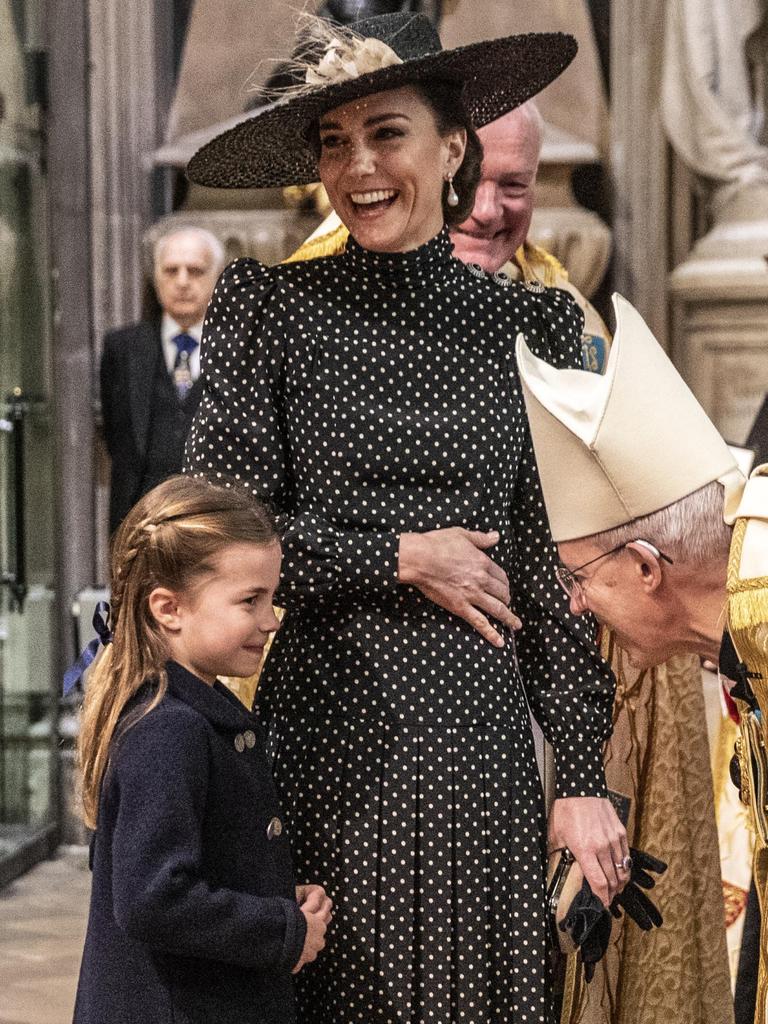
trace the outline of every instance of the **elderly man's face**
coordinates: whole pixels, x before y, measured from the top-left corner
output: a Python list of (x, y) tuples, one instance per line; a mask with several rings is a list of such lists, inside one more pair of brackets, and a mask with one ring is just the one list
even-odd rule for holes
[(218, 271), (213, 255), (203, 240), (194, 233), (180, 232), (169, 237), (161, 249), (156, 262), (154, 278), (156, 292), (161, 306), (182, 328), (187, 329), (203, 319), (216, 282)]
[(539, 125), (527, 113), (514, 111), (478, 131), (484, 150), (481, 178), (471, 216), (452, 233), (456, 256), (465, 262), (478, 264), (488, 272), (495, 272), (511, 259), (527, 236), (533, 210), (535, 183), (540, 147)]
[(612, 630), (619, 646), (627, 653), (632, 664), (641, 669), (660, 664), (672, 655), (686, 650), (676, 636), (676, 620), (667, 590), (654, 584), (653, 575), (656, 566), (634, 544), (601, 558), (603, 551), (588, 539), (558, 543), (558, 550), (561, 564), (571, 571), (594, 559), (593, 563), (575, 574), (577, 586), (570, 600), (570, 610), (575, 616), (590, 611), (601, 623)]

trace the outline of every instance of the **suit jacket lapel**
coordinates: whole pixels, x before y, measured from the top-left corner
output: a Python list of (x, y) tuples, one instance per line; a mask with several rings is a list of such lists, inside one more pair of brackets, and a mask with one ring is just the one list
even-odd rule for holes
[(154, 323), (142, 323), (127, 351), (129, 397), (134, 440), (138, 454), (143, 458), (147, 452), (151, 422), (151, 405), (155, 383), (155, 377), (158, 360), (162, 359), (162, 345), (159, 321)]

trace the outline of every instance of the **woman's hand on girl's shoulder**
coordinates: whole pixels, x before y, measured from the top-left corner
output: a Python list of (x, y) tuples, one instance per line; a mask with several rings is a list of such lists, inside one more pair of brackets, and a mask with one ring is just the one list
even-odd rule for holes
[(325, 934), (332, 915), (332, 902), (322, 886), (314, 884), (296, 886), (296, 896), (299, 907), (306, 920), (307, 930), (304, 946), (299, 960), (291, 972), (297, 974), (306, 963), (314, 961), (325, 945)]
[(495, 647), (504, 647), (503, 637), (491, 623), (489, 617), (513, 630), (520, 628), (521, 622), (510, 608), (510, 589), (507, 574), (484, 551), (496, 545), (501, 537), (497, 532), (469, 531), (458, 526), (422, 533), (405, 533), (400, 536), (398, 574), (400, 583), (413, 585), (434, 603), (465, 620)]

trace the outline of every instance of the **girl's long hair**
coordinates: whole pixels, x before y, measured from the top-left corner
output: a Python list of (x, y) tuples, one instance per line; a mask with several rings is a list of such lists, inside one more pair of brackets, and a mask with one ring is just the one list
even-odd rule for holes
[(149, 608), (149, 594), (158, 586), (184, 593), (205, 574), (213, 570), (215, 557), (229, 544), (245, 542), (266, 545), (277, 541), (276, 524), (270, 512), (248, 493), (237, 488), (219, 486), (188, 476), (174, 476), (153, 489), (134, 506), (114, 536), (111, 554), (112, 591), (110, 605), (110, 625), (113, 637), (92, 669), (87, 682), (78, 743), (78, 759), (82, 775), (82, 799), (84, 823), (95, 829), (101, 785), (109, 758), (110, 744), (123, 709), (147, 679), (157, 679), (157, 690), (136, 719), (160, 703), (168, 687), (165, 666), (168, 655), (165, 639)]

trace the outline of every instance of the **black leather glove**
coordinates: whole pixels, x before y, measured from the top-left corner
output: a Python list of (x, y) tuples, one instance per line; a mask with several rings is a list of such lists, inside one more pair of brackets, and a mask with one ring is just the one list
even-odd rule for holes
[(667, 869), (666, 863), (642, 851), (630, 848), (632, 863), (629, 880), (622, 892), (615, 896), (610, 905), (611, 914), (620, 919), (622, 909), (643, 930), (647, 931), (662, 925), (663, 919), (658, 909), (643, 890), (649, 890), (655, 887), (655, 879), (647, 872), (651, 871), (657, 874), (663, 874)]
[(585, 879), (581, 888), (571, 905), (564, 919), (558, 927), (569, 933), (575, 945), (579, 946), (579, 952), (584, 968), (585, 980), (590, 983), (594, 975), (596, 963), (605, 955), (610, 938), (612, 923), (610, 914), (599, 899), (594, 894)]
[(610, 906), (610, 912), (594, 894), (585, 879), (559, 927), (569, 933), (574, 944), (579, 947), (579, 953), (583, 964), (585, 980), (590, 983), (594, 975), (596, 963), (605, 955), (610, 940), (612, 925), (611, 913), (616, 918), (622, 917), (622, 910), (645, 931), (662, 925), (662, 917), (658, 909), (643, 890), (649, 890), (655, 887), (655, 880), (649, 873), (661, 874), (668, 868), (664, 862), (643, 851), (631, 849), (632, 865), (629, 880), (623, 891), (614, 898)]

